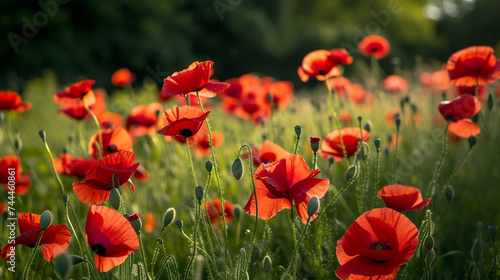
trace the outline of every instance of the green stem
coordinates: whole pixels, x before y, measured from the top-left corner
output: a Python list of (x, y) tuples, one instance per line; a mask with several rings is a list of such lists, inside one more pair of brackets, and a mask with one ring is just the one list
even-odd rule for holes
[(493, 258), (494, 258), (493, 262), (494, 266), (493, 268), (494, 274), (494, 278), (492, 279), (496, 280), (497, 278), (497, 268), (498, 264), (497, 255), (496, 241), (494, 237), (493, 239)]
[(472, 150), (472, 146), (468, 151), (466, 155), (462, 160), (459, 165), (455, 168), (447, 181), (445, 185), (449, 185), (454, 179), (458, 173), (458, 172), (463, 166), (466, 162), (471, 154)]
[(186, 150), (189, 163), (190, 171), (194, 181), (195, 185), (195, 187), (199, 185), (198, 184), (196, 176), (194, 169), (194, 166), (191, 151), (190, 153), (189, 141), (189, 137), (186, 137)]
[(397, 184), (397, 174), (398, 160), (398, 156), (399, 138), (399, 126), (397, 126), (396, 135), (396, 144), (395, 149), (394, 164), (393, 169), (394, 167), (394, 174), (393, 181), (394, 179), (394, 184)]
[(147, 262), (145, 252), (143, 243), (142, 239), (142, 235), (140, 231), (138, 234), (138, 237), (140, 245), (141, 256), (144, 264), (144, 268), (147, 278), (150, 279), (147, 266)]
[(47, 142), (45, 138), (42, 138), (44, 144), (47, 152), (51, 161), (51, 166), (57, 180), (61, 188), (63, 194), (65, 194), (65, 192), (63, 184), (60, 178), (58, 173), (57, 173), (55, 165), (52, 154), (51, 153), (50, 149)]
[[(223, 190), (218, 168), (217, 162), (213, 145), (212, 133), (211, 128), (208, 116), (205, 120), (209, 134), (209, 141), (211, 152), (212, 159), (214, 163), (214, 171), (218, 188), (220, 202), (223, 204), (224, 200), (223, 194)], [(224, 278), (227, 279), (229, 267), (228, 269), (228, 250), (227, 223), (225, 217), (226, 217), (224, 207), (221, 207), (221, 212), (223, 229), (224, 249), (225, 261)], [(198, 99), (199, 104), (201, 109), (203, 113), (205, 113), (199, 92), (196, 92)]]
[(82, 100), (82, 104), (83, 103), (85, 108), (92, 118), (93, 119), (97, 129), (99, 145), (98, 151), (99, 153), (99, 158), (103, 157), (102, 156), (103, 142), (102, 134), (99, 122), (96, 116), (92, 110), (90, 110), (90, 109), (86, 103)]
[(374, 90), (376, 87), (378, 79), (379, 63), (378, 59), (373, 56), (372, 54), (371, 59), (371, 75), (372, 81), (371, 90)]
[(300, 137), (298, 134), (295, 142), (294, 150), (293, 154), (297, 154), (299, 144), (300, 138)]
[[(186, 269), (185, 276), (185, 278), (183, 279), (187, 280), (192, 265), (196, 256), (196, 245), (197, 227), (201, 210), (201, 202), (198, 202), (195, 215), (195, 223), (193, 233), (193, 251), (192, 256), (190, 260)], [(220, 207), (223, 208), (223, 207), (224, 206)]]
[(332, 90), (328, 85), (327, 80), (325, 80), (325, 84), (327, 88), (328, 92), (328, 106), (331, 114), (335, 121), (336, 122), (339, 133), (339, 137), (340, 145), (342, 149), (343, 156), (346, 160), (348, 164), (349, 167), (350, 165), (350, 161), (347, 155), (346, 149), (343, 141), (342, 132), (342, 127), (338, 117), (335, 111), (333, 101), (333, 95)]
[(290, 276), (290, 272), (291, 272), (293, 268), (292, 280), (293, 279), (296, 277), (296, 261), (298, 253), (298, 249), (301, 242), (304, 236), (310, 222), (310, 218), (312, 217), (308, 217), (306, 224), (303, 231), (302, 232), (301, 236), (299, 238), (298, 243), (296, 240), (296, 244), (295, 244), (293, 256), (288, 268), (286, 269), (284, 274), (281, 279), (285, 279), (288, 276)]
[(38, 248), (44, 232), (44, 230), (41, 230), (40, 233), (39, 237), (37, 241), (30, 257), (23, 274), (23, 278), (24, 280), (27, 279), (29, 273), (30, 267), (35, 257), (37, 249)]
[(380, 188), (380, 167), (381, 159), (380, 161), (381, 155), (381, 153), (380, 148), (377, 148), (376, 166), (375, 183), (373, 197), (373, 204), (374, 208), (376, 206), (376, 202), (377, 194)]
[(429, 184), (428, 190), (427, 197), (432, 197), (435, 193), (435, 189), (440, 172), (446, 156), (447, 154), (448, 147), (447, 134), (448, 130), (449, 122), (447, 122), (443, 135), (443, 150), (439, 161), (437, 165), (432, 179)]

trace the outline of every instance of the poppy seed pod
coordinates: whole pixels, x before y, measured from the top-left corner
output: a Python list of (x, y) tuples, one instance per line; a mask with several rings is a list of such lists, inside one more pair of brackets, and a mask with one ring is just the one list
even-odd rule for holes
[(428, 265), (432, 263), (435, 258), (435, 253), (434, 249), (429, 250), (426, 254), (425, 259), (425, 261), (426, 261)]
[(183, 228), (183, 221), (182, 220), (178, 220), (177, 219), (176, 224), (180, 231), (181, 230), (182, 232)]
[(165, 213), (163, 219), (163, 228), (165, 228), (169, 226), (174, 220), (176, 215), (176, 213), (175, 209), (171, 207), (172, 208), (168, 208)]
[(379, 138), (375, 138), (374, 140), (374, 144), (377, 150), (377, 152), (380, 148), (381, 143), (381, 139)]
[(298, 138), (299, 137), (300, 137), (302, 131), (302, 127), (300, 125), (296, 125), (294, 128), (295, 132)]
[(46, 230), (52, 224), (53, 218), (53, 217), (50, 211), (49, 210), (45, 210), (41, 215), (40, 220), (40, 227), (42, 230)]
[(205, 167), (208, 173), (211, 173), (213, 168), (213, 164), (214, 164), (213, 162), (209, 160), (210, 161), (206, 161), (205, 163)]
[(319, 199), (317, 196), (314, 196), (308, 201), (307, 206), (307, 213), (309, 217), (313, 216), (319, 209), (320, 204)]
[(319, 149), (320, 145), (319, 144), (321, 140), (321, 138), (312, 136), (310, 138), (311, 149), (316, 153)]
[(204, 193), (204, 188), (201, 186), (199, 186), (195, 188), (195, 193), (196, 199), (198, 200), (198, 204), (199, 202), (200, 204), (203, 199)]
[(68, 203), (69, 200), (69, 196), (67, 194), (63, 194), (62, 197), (62, 199), (65, 204)]
[(372, 125), (371, 121), (368, 121), (364, 124), (363, 129), (364, 129), (369, 133), (371, 133)]

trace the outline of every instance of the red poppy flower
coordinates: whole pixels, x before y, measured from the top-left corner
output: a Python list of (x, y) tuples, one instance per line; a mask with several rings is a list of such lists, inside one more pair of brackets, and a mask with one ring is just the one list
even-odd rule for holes
[[(267, 164), (261, 164), (254, 173), (258, 203), (258, 217), (262, 219), (266, 220), (274, 216), (283, 209), (291, 209), (294, 203), (298, 214), (298, 215), (305, 225), (308, 219), (307, 208), (307, 204), (314, 195), (321, 199), (329, 189), (329, 180), (314, 178), (322, 170), (318, 169), (311, 172), (302, 156), (295, 154), (283, 158), (277, 161)], [(256, 215), (256, 204), (253, 192), (250, 199), (244, 208), (247, 213), (251, 215)], [(310, 217), (312, 221), (317, 215), (317, 213)]]
[(143, 182), (147, 182), (149, 179), (149, 173), (144, 167), (140, 166), (139, 166), (135, 172), (134, 171), (133, 176), (136, 181)]
[(387, 56), (391, 50), (389, 42), (383, 37), (378, 35), (370, 35), (361, 40), (358, 45), (358, 50), (365, 56), (373, 56), (377, 59), (381, 59)]
[(94, 166), (96, 162), (95, 160), (76, 157), (73, 156), (68, 153), (62, 153), (59, 158), (54, 158), (54, 163), (56, 167), (56, 171), (60, 174), (77, 177), (80, 179), (84, 179), (88, 171)]
[(347, 87), (347, 91), (349, 98), (349, 100), (357, 104), (368, 103), (371, 99), (370, 95), (372, 94), (370, 92), (365, 90), (361, 84), (351, 84)]
[(338, 240), (336, 250), (337, 259), (341, 265), (335, 272), (336, 276), (342, 279), (393, 279), (396, 275), (400, 266), (413, 256), (415, 250), (418, 244), (418, 230), (414, 224), (404, 215), (396, 211), (389, 208), (381, 208), (368, 211), (361, 215), (347, 230), (344, 236)]
[(469, 95), (463, 95), (458, 97), (451, 101), (442, 101), (438, 107), (439, 111), (443, 117), (447, 120), (453, 121), (457, 121), (466, 118), (472, 117), (480, 111), (481, 107), (480, 103), (475, 96)]
[(135, 75), (132, 73), (126, 68), (122, 68), (113, 73), (113, 74), (111, 78), (111, 82), (114, 86), (121, 87), (131, 84), (135, 79)]
[(472, 46), (454, 53), (449, 59), (447, 63), (447, 69), (449, 73), (451, 83), (456, 86), (472, 86), (488, 84), (494, 82), (500, 78), (500, 63), (496, 58), (493, 53), (494, 52), (493, 48), (486, 46)]
[(340, 110), (339, 115), (339, 121), (340, 121), (342, 125), (346, 126), (351, 124), (352, 123), (352, 119), (351, 115), (348, 111), (344, 110)]
[[(211, 223), (215, 225), (222, 220), (220, 218), (222, 215), (221, 204), (219, 198), (212, 198), (206, 202), (205, 207), (207, 208), (207, 212)], [(226, 200), (224, 200), (224, 211), (226, 222), (227, 223), (228, 223), (232, 220), (233, 216), (234, 204)]]
[(282, 110), (286, 108), (291, 101), (293, 97), (293, 90), (294, 88), (292, 83), (287, 81), (276, 81), (270, 77), (264, 77), (262, 80), (262, 85), (267, 93), (272, 96), (273, 105), (277, 107)]
[[(458, 86), (457, 85), (456, 90), (458, 96), (462, 95), (467, 94), (474, 96), (476, 96), (476, 86), (469, 87), (467, 86)], [(481, 85), (477, 87), (477, 96), (480, 102), (482, 102), (486, 101), (488, 92), (487, 86), (483, 85)]]
[[(131, 175), (137, 170), (139, 163), (134, 163), (136, 155), (132, 152), (126, 151), (122, 151), (110, 154), (103, 157), (92, 167), (86, 175), (84, 181), (80, 182), (73, 182), (73, 189), (76, 196), (83, 202), (90, 205), (97, 204), (101, 204), (109, 198), (110, 192), (113, 186), (117, 187), (116, 184), (120, 186), (129, 181)], [(115, 174), (115, 181), (113, 185), (113, 174)], [(131, 183), (131, 190), (134, 191), (134, 187)]]
[(200, 96), (213, 97), (218, 93), (226, 89), (230, 86), (227, 83), (208, 81), (213, 71), (212, 69), (214, 62), (210, 61), (200, 62), (196, 61), (190, 65), (187, 69), (175, 73), (165, 79), (162, 90), (162, 94), (166, 96), (173, 96), (178, 95), (185, 96), (190, 93), (198, 92)]
[(333, 64), (340, 65), (352, 64), (353, 60), (353, 57), (349, 55), (349, 54), (346, 49), (341, 48), (337, 48), (339, 49), (334, 49), (330, 50), (330, 54), (328, 58)]
[(452, 122), (450, 122), (448, 126), (448, 130), (457, 136), (461, 137), (462, 138), (468, 138), (472, 136), (477, 136), (480, 132), (480, 128), (479, 126), (469, 119), (463, 119), (458, 121)]
[(154, 230), (156, 223), (154, 216), (152, 213), (146, 213), (144, 214), (145, 218), (145, 222), (144, 227), (143, 227), (146, 232), (150, 233)]
[(31, 107), (31, 103), (29, 102), (22, 102), (21, 96), (16, 92), (12, 91), (0, 91), (0, 110), (11, 110), (18, 113), (26, 111), (30, 109)]
[[(85, 102), (80, 99), (67, 99), (64, 104), (61, 108), (57, 109), (59, 113), (70, 117), (77, 120), (81, 120), (83, 119), (88, 120), (92, 119), (91, 115), (87, 111), (83, 102)], [(106, 107), (105, 100), (106, 93), (102, 90), (96, 90), (94, 95), (95, 97), (94, 103), (90, 105), (89, 108), (98, 118), (102, 115)]]
[[(291, 153), (280, 146), (269, 140), (265, 140), (260, 149), (260, 150), (256, 147), (252, 147), (252, 152), (253, 162), (256, 167), (262, 163), (267, 164), (272, 162), (277, 161), (291, 154)], [(249, 157), (247, 153), (245, 157)]]
[(447, 90), (451, 87), (450, 78), (447, 70), (439, 70), (432, 73), (431, 78), (431, 84), (432, 88), (438, 91), (443, 91)]
[(111, 112), (106, 112), (102, 114), (101, 114), (99, 118), (100, 125), (104, 128), (114, 128), (121, 127), (123, 123), (123, 119), (121, 115), (117, 113)]
[(210, 111), (203, 113), (200, 108), (189, 106), (181, 106), (172, 108), (165, 111), (162, 117), (164, 127), (158, 131), (159, 134), (173, 136), (177, 136), (190, 137), (194, 135), (198, 132), (206, 118), (210, 115)]
[(101, 206), (92, 205), (89, 210), (85, 228), (86, 238), (91, 250), (97, 254), (94, 256), (96, 268), (101, 272), (106, 272), (123, 263), (128, 256), (134, 251), (138, 249), (140, 244), (136, 233), (129, 221), (125, 217), (115, 210)]
[[(17, 223), (18, 223), (20, 235), (14, 239), (14, 243), (10, 244), (10, 243), (1, 249), (0, 254), (5, 261), (8, 261), (11, 255), (15, 254), (15, 250), (14, 247), (18, 245), (23, 245), (32, 248), (36, 245), (41, 231), (40, 224), (40, 215), (29, 213), (19, 213)], [(39, 244), (43, 251), (43, 255), (47, 262), (50, 262), (66, 251), (71, 241), (71, 233), (66, 225), (59, 225), (51, 224), (44, 232)]]
[[(319, 151), (319, 155), (325, 159), (332, 158), (336, 161), (340, 161), (344, 158), (343, 154), (343, 150), (340, 143), (340, 137), (339, 130), (334, 130), (334, 131), (326, 135), (324, 139), (321, 144), (321, 148)], [(358, 141), (361, 137), (361, 133), (359, 128), (353, 127), (346, 127), (341, 130), (342, 140), (346, 151), (347, 157), (354, 155), (357, 149), (359, 143)], [(362, 140), (365, 142), (370, 139), (370, 133), (363, 129), (362, 132)]]
[(22, 170), (20, 162), (20, 158), (14, 155), (8, 155), (0, 158), (0, 170), (4, 171), (6, 172), (1, 172), (0, 177), (0, 182), (6, 190), (9, 190), (9, 181), (10, 183), (9, 177), (11, 177), (7, 172), (8, 168), (12, 168), (16, 171), (14, 180), (15, 186), (15, 195), (23, 195), (27, 193), (31, 186), (31, 182), (27, 173), (22, 173)]
[[(102, 155), (104, 156), (120, 151), (133, 151), (133, 140), (130, 134), (123, 128), (119, 127), (112, 129), (101, 129), (102, 138), (103, 146), (102, 151)], [(96, 160), (100, 157), (97, 148), (96, 150), (96, 145), (99, 145), (99, 139), (98, 132), (94, 133), (89, 140), (88, 150), (91, 158)]]
[(420, 210), (429, 204), (431, 197), (423, 200), (420, 189), (414, 187), (401, 185), (388, 185), (379, 190), (377, 197), (383, 200), (388, 207), (397, 211), (402, 212)]
[(407, 81), (403, 78), (399, 76), (395, 75), (389, 75), (383, 82), (383, 87), (387, 90), (394, 93), (401, 92), (407, 92), (409, 88), (409, 85)]
[[(203, 132), (202, 133), (198, 133), (195, 135), (194, 148), (194, 153), (201, 156), (211, 156), (211, 151), (209, 139), (209, 135), (207, 130), (203, 130)], [(224, 137), (222, 133), (216, 131), (212, 131), (212, 143), (214, 148), (218, 148), (222, 145), (224, 141)]]
[(153, 136), (156, 131), (157, 121), (159, 117), (163, 111), (163, 106), (158, 103), (152, 103), (147, 106), (145, 105), (139, 105), (131, 110), (127, 119), (126, 127), (132, 137), (137, 137), (145, 135)]
[(54, 95), (54, 99), (57, 104), (64, 104), (68, 102), (73, 99), (79, 99), (83, 101), (88, 107), (95, 103), (95, 96), (91, 88), (95, 81), (93, 80), (85, 80), (74, 84), (68, 87), (66, 87), (64, 92), (59, 92)]
[(327, 50), (316, 50), (306, 55), (303, 59), (302, 64), (298, 69), (298, 74), (300, 78), (303, 82), (307, 82), (310, 77), (315, 77), (317, 80), (322, 81), (334, 76), (338, 76), (341, 74), (339, 69), (335, 63), (330, 60), (331, 52)]
[(347, 95), (347, 90), (351, 84), (349, 80), (347, 78), (343, 77), (333, 77), (335, 78), (328, 79), (327, 82), (328, 87), (334, 91), (336, 93), (343, 97)]

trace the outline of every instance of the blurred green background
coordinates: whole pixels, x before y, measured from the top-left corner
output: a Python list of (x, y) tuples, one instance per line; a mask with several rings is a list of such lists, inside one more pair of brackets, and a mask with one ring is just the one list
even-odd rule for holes
[[(336, 1), (324, 0), (313, 1), (295, 0), (256, 1), (242, 0), (172, 0), (167, 1), (137, 0), (21, 0), (13, 1), (1, 0), (0, 5), (0, 29), (3, 40), (0, 46), (0, 88), (22, 91), (24, 81), (41, 76), (44, 69), (54, 69), (62, 84), (72, 83), (83, 77), (97, 79), (97, 86), (110, 87), (110, 75), (119, 68), (126, 67), (136, 73), (138, 85), (146, 78), (151, 78), (160, 84), (167, 75), (187, 67), (193, 60), (215, 60), (215, 77), (222, 80), (253, 72), (299, 83), (296, 70), (305, 54), (315, 49), (343, 47), (348, 49), (356, 59), (366, 59), (354, 50), (360, 39), (368, 34), (379, 34), (387, 37), (392, 46), (391, 57), (400, 57), (403, 68), (412, 68), (421, 56), (424, 63), (445, 61), (451, 53), (471, 45), (488, 45), (500, 50), (500, 25), (497, 18), (500, 11), (500, 0), (340, 0)], [(391, 61), (388, 57), (380, 63), (390, 73)]]

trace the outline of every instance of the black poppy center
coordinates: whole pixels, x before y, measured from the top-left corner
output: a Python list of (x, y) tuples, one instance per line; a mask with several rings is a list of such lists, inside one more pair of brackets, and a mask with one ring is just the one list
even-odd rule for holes
[(187, 138), (192, 136), (193, 134), (191, 130), (189, 129), (181, 129), (179, 132), (180, 135)]
[(367, 249), (382, 250), (393, 250), (393, 248), (386, 242), (382, 240), (379, 241), (375, 242), (374, 242), (370, 244), (371, 245), (367, 247)]
[(97, 243), (99, 244), (96, 244), (92, 245), (91, 249), (94, 253), (95, 251), (97, 255), (101, 256), (105, 256), (106, 252), (106, 251), (105, 247), (101, 244)]
[(30, 244), (26, 245), (30, 248), (34, 248), (35, 246), (35, 244), (31, 243), (33, 244)]
[(117, 151), (117, 149), (116, 145), (111, 145), (106, 148), (106, 149), (109, 153), (113, 153)]
[(325, 71), (321, 70), (317, 73), (320, 75), (326, 75), (327, 73)]

